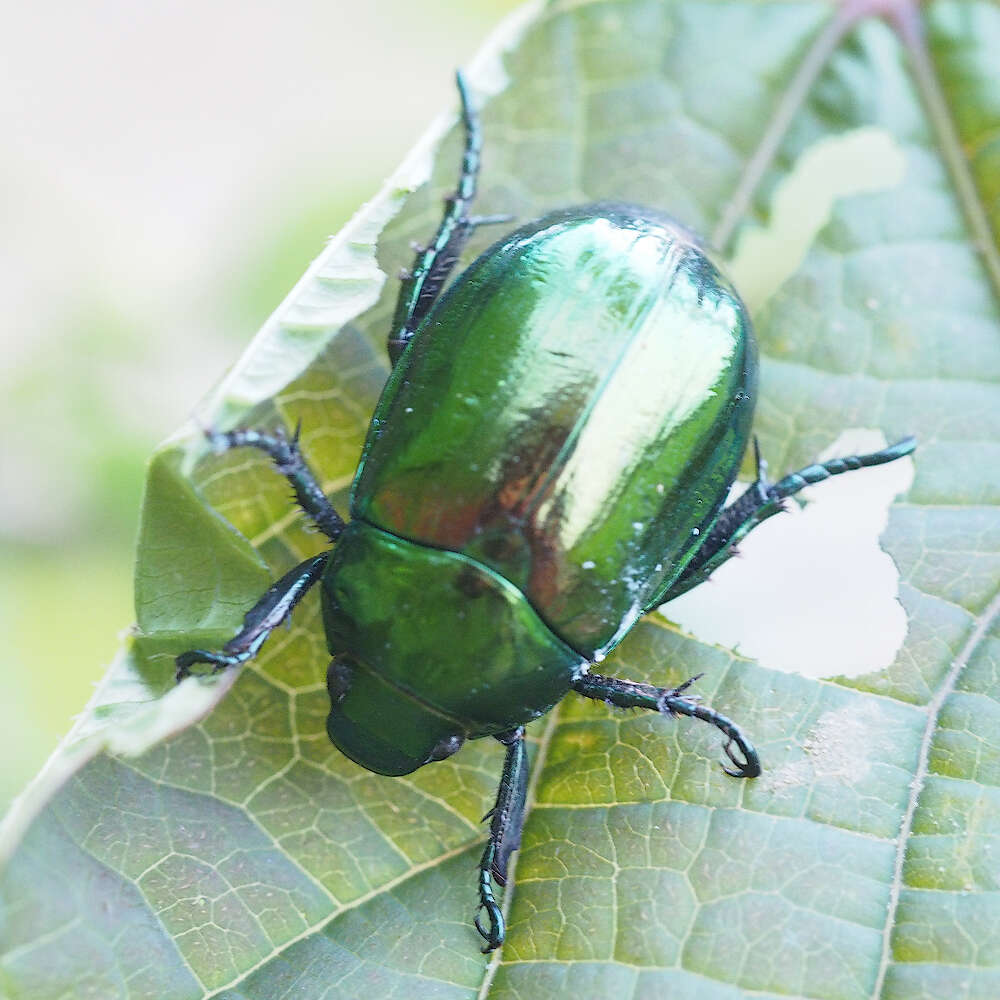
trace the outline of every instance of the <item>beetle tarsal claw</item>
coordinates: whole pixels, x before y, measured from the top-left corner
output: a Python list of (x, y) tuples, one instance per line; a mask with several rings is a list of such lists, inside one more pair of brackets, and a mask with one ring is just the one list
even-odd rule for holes
[[(721, 767), (728, 775), (738, 778), (754, 778), (759, 776), (761, 772), (761, 767), (757, 753), (753, 746), (740, 737), (730, 736), (724, 747), (725, 754), (735, 767), (733, 770), (722, 763)], [(734, 743), (739, 749), (742, 759), (733, 749)]]
[(229, 436), (226, 432), (223, 432), (211, 427), (204, 429), (205, 437), (212, 451), (217, 454), (224, 452), (231, 447)]
[[(501, 909), (495, 901), (483, 899), (475, 915), (474, 922), (477, 930), (487, 944), (480, 950), (486, 954), (496, 949), (503, 943), (505, 934), (505, 927)], [(489, 923), (489, 928), (484, 927), (480, 915), (485, 909)]]

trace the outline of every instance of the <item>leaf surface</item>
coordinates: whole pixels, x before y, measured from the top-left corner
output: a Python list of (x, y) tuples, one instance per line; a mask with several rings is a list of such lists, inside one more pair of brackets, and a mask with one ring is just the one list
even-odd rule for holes
[[(483, 740), (406, 778), (379, 778), (343, 759), (325, 738), (327, 654), (313, 595), (243, 672), (174, 687), (172, 656), (193, 645), (220, 646), (270, 580), (323, 547), (289, 503), (287, 486), (257, 454), (210, 455), (195, 426), (178, 433), (152, 460), (136, 572), (137, 629), (73, 734), (5, 822), (1, 986), (16, 1000), (64, 998), (605, 997), (992, 997), (1000, 993), (1000, 793), (1000, 61), (1000, 6), (990, 0), (882, 4), (887, 21), (857, 3), (650, 0), (625, 3), (568, 2), (525, 12), (499, 32), (470, 71), (487, 139), (479, 211), (529, 218), (557, 206), (611, 198), (661, 206), (732, 258), (743, 234), (769, 226), (781, 186), (822, 142), (860, 129), (874, 130), (892, 163), (871, 164), (879, 182), (829, 194), (805, 241), (773, 241), (774, 266), (754, 307), (763, 361), (756, 429), (774, 470), (798, 467), (851, 425), (919, 436), (914, 485), (893, 507), (882, 543), (898, 565), (909, 631), (893, 664), (877, 673), (824, 680), (777, 672), (649, 616), (615, 653), (607, 672), (667, 685), (704, 671), (699, 692), (753, 734), (767, 773), (743, 784), (720, 773), (718, 737), (708, 727), (610, 710), (571, 696), (532, 731), (531, 809), (517, 858), (508, 943), (493, 963), (480, 955), (474, 928), (475, 870), (503, 753)], [(342, 510), (368, 419), (388, 370), (384, 350), (399, 270), (433, 230), (457, 168), (462, 138), (448, 117), (328, 248), (197, 414), (202, 424), (303, 427), (303, 451)], [(478, 234), (473, 254), (497, 234)]]

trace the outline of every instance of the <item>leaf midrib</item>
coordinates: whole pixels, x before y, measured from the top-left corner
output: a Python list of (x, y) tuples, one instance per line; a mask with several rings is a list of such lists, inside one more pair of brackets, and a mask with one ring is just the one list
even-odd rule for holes
[(787, 88), (777, 103), (761, 139), (742, 171), (733, 194), (723, 210), (711, 237), (710, 244), (720, 252), (726, 252), (734, 234), (747, 215), (754, 195), (778, 153), (781, 144), (792, 122), (808, 96), (814, 84), (845, 35), (856, 22), (858, 16), (848, 13), (845, 7), (841, 6), (823, 28), (806, 51)]
[(973, 246), (979, 251), (997, 303), (1000, 307), (1000, 251), (994, 239), (986, 210), (978, 191), (953, 118), (950, 113), (922, 32), (901, 33), (902, 42), (910, 57), (914, 80), (955, 188), (955, 193), (971, 232)]

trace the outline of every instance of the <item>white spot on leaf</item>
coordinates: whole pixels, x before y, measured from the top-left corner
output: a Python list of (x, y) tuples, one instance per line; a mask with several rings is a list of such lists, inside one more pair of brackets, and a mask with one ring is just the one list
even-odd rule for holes
[(905, 169), (905, 157), (896, 139), (886, 130), (871, 126), (856, 129), (819, 140), (804, 151), (788, 175), (775, 189), (768, 227), (745, 227), (726, 270), (752, 313), (756, 313), (783, 283), (797, 271), (816, 237), (830, 220), (834, 204), (840, 198), (890, 189), (901, 184)]
[(867, 776), (872, 759), (882, 759), (885, 739), (885, 717), (881, 708), (874, 701), (848, 705), (823, 714), (809, 732), (802, 746), (807, 758), (794, 761), (764, 774), (762, 782), (767, 790), (777, 793), (790, 788), (810, 783), (816, 779), (852, 784)]

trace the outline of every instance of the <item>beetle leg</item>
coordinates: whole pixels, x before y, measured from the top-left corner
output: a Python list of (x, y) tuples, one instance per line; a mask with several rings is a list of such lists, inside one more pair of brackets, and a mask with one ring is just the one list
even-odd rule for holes
[[(476, 928), (486, 943), (482, 950), (486, 954), (499, 947), (504, 941), (506, 929), (503, 914), (494, 896), (492, 885), (494, 880), (501, 886), (507, 885), (509, 857), (520, 845), (524, 816), (528, 769), (523, 726), (496, 738), (507, 747), (504, 765), (495, 805), (485, 817), (491, 819), (489, 838), (479, 865), (479, 890), (480, 904), (474, 919)], [(479, 915), (485, 909), (489, 928), (483, 925)]]
[[(583, 696), (602, 701), (621, 708), (642, 708), (672, 715), (683, 715), (711, 723), (728, 737), (724, 751), (736, 770), (723, 766), (723, 770), (735, 777), (751, 778), (759, 776), (761, 768), (758, 754), (752, 744), (732, 720), (693, 698), (681, 695), (696, 678), (692, 678), (675, 688), (662, 688), (647, 684), (588, 673), (582, 675), (573, 682), (574, 689)], [(742, 755), (741, 760), (733, 750), (734, 743)]]
[(273, 459), (277, 471), (286, 477), (292, 485), (297, 503), (332, 541), (336, 541), (345, 528), (345, 523), (326, 497), (316, 478), (303, 458), (298, 444), (301, 425), (299, 423), (293, 436), (289, 439), (280, 427), (273, 435), (250, 429), (239, 429), (227, 432), (207, 431), (206, 435), (215, 450), (221, 452), (237, 447), (254, 447), (266, 453)]
[(456, 78), (461, 104), (461, 112), (465, 136), (465, 144), (459, 181), (455, 193), (446, 199), (444, 214), (435, 236), (428, 247), (418, 249), (408, 276), (402, 281), (387, 347), (391, 362), (395, 364), (442, 289), (472, 231), (477, 226), (500, 220), (490, 217), (469, 218), (468, 209), (475, 196), (482, 148), (482, 134), (478, 116), (471, 105), (465, 80), (459, 71)]
[(658, 598), (651, 607), (670, 601), (707, 579), (711, 573), (735, 554), (735, 545), (753, 529), (783, 509), (783, 502), (804, 488), (843, 473), (888, 463), (911, 453), (917, 445), (915, 437), (907, 437), (877, 452), (833, 459), (826, 462), (813, 464), (788, 475), (776, 483), (767, 481), (766, 465), (761, 458), (756, 438), (754, 442), (758, 473), (756, 480), (731, 504), (723, 510), (685, 570), (669, 590)]
[(190, 674), (190, 667), (197, 663), (211, 664), (215, 673), (229, 666), (235, 666), (252, 658), (274, 629), (286, 619), (309, 589), (320, 579), (330, 553), (324, 553), (305, 561), (281, 577), (261, 598), (245, 616), (243, 627), (235, 637), (225, 644), (220, 653), (195, 648), (176, 657), (176, 679), (178, 683)]
[(469, 216), (464, 221), (470, 230), (485, 226), (507, 223), (514, 221), (515, 216), (507, 213), (484, 216)]

